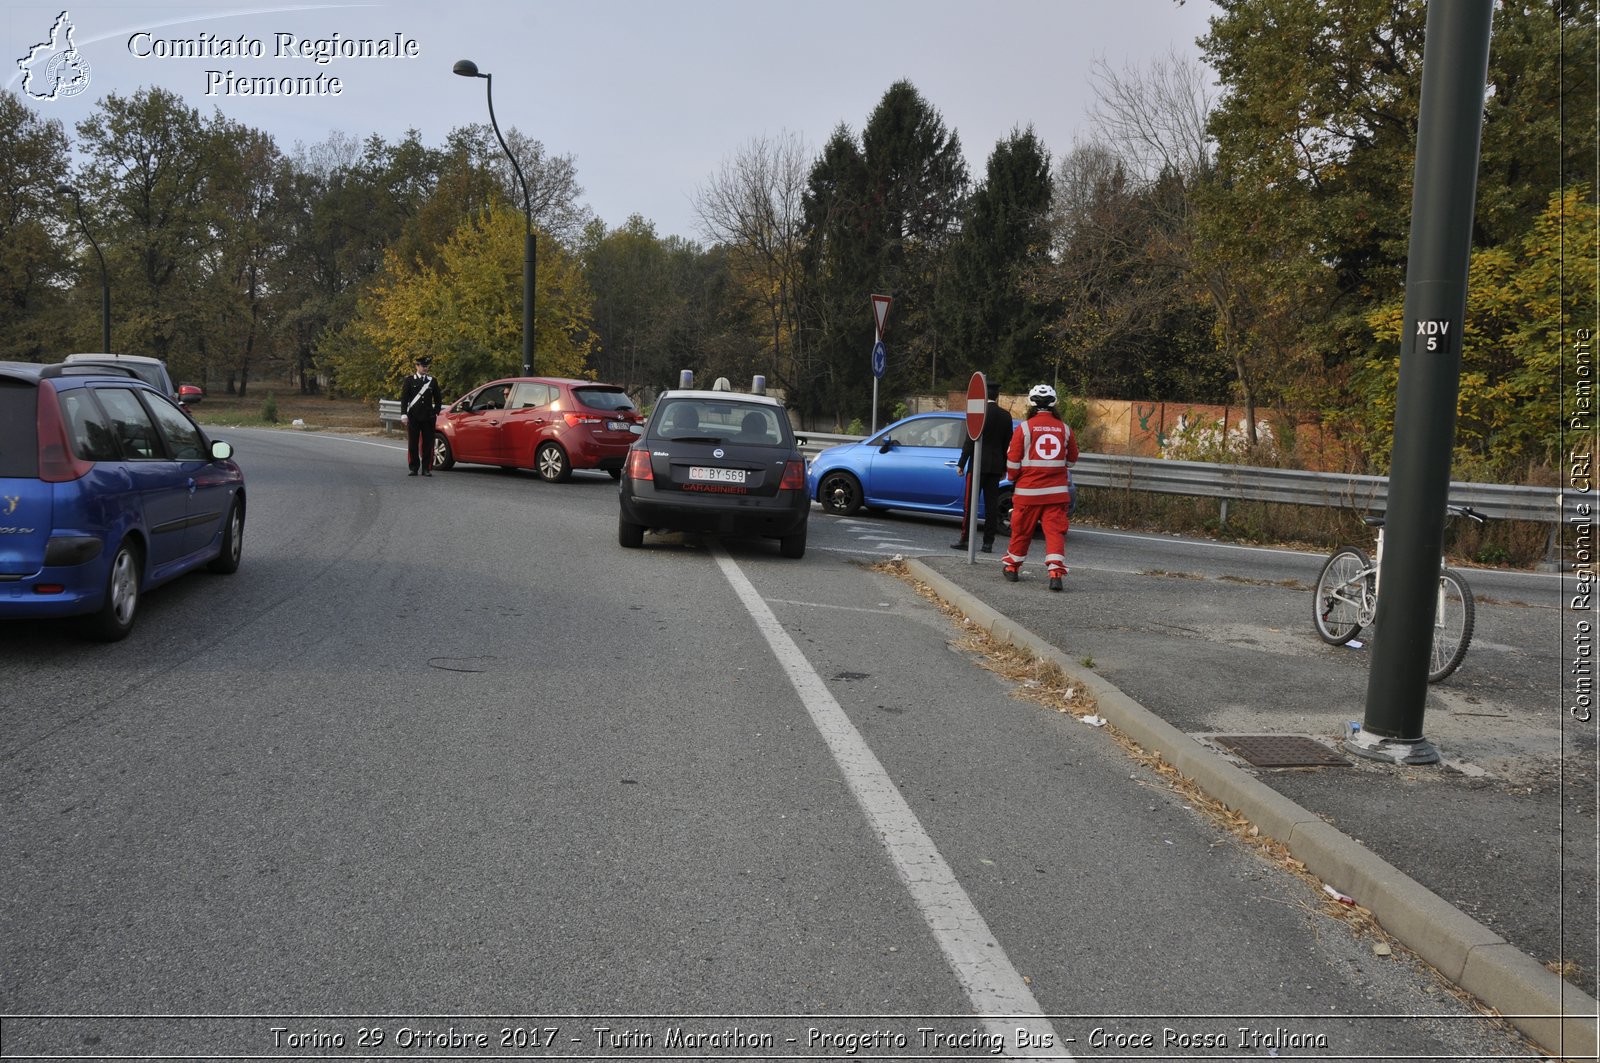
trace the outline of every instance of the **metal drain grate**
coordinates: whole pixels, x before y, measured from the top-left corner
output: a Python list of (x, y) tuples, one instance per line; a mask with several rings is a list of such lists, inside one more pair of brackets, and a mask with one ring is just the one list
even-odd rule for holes
[(1263, 767), (1348, 766), (1351, 762), (1322, 743), (1313, 739), (1299, 736), (1214, 736), (1213, 740), (1229, 749), (1254, 766)]

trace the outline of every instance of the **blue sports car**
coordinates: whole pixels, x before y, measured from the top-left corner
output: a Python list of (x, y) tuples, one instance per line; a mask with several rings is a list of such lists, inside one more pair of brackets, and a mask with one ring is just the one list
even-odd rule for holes
[[(965, 416), (957, 411), (914, 415), (894, 423), (867, 439), (822, 450), (808, 465), (808, 490), (828, 513), (848, 516), (862, 509), (902, 509), (962, 516), (966, 478), (956, 472), (962, 446), (967, 437)], [(1011, 482), (1004, 481), (1001, 488), (1002, 523), (1008, 530), (1011, 501)]]

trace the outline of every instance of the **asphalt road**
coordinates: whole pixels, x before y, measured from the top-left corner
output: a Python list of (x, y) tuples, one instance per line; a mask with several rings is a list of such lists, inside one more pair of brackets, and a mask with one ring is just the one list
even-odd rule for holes
[(328, 1056), (809, 1057), (1046, 1055), (1056, 1058), (1322, 1056), (1481, 1058), (1528, 1052), (1402, 954), (1380, 956), (1305, 883), (1224, 834), (1096, 730), (1011, 696), (1009, 684), (954, 648), (955, 627), (908, 587), (862, 562), (904, 550), (941, 548), (953, 529), (941, 521), (814, 519), (807, 558), (786, 562), (773, 545), (648, 538), (642, 551), (615, 545), (615, 485), (602, 475), (559, 486), (483, 468), (409, 479), (394, 441), (240, 429), (231, 434), (251, 492), (242, 568), (234, 577), (194, 575), (149, 596), (134, 636), (112, 647), (79, 644), (59, 625), (4, 625), (0, 667), (0, 1044), (6, 1056)]

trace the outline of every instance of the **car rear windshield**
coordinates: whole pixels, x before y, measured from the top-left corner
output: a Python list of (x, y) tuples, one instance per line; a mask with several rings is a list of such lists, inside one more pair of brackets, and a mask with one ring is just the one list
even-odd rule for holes
[(580, 387), (573, 390), (574, 397), (589, 408), (604, 411), (622, 410), (634, 408), (635, 404), (625, 391), (616, 387)]
[(666, 439), (701, 439), (738, 444), (767, 445), (787, 444), (781, 408), (772, 405), (748, 403), (729, 400), (674, 399), (666, 401), (658, 411), (657, 434)]
[(20, 381), (0, 379), (0, 478), (29, 478), (38, 476), (38, 434), (36, 424), (36, 415), (38, 388), (33, 384)]

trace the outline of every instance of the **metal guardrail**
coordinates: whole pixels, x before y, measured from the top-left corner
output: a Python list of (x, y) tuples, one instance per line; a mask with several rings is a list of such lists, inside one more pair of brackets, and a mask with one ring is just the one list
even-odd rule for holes
[[(1274, 502), (1373, 511), (1387, 508), (1388, 479), (1384, 477), (1084, 453), (1072, 472), (1079, 485), (1215, 498), (1222, 503), (1224, 521), (1229, 500)], [(1468, 506), (1487, 518), (1545, 523), (1587, 522), (1578, 505), (1596, 503), (1594, 493), (1564, 493), (1561, 489), (1451, 482), (1447, 500), (1452, 504)], [(828, 447), (862, 440), (861, 436), (798, 431), (802, 454), (809, 460)], [(379, 419), (387, 430), (400, 424), (399, 400), (379, 400)]]
[[(1225, 521), (1227, 501), (1261, 501), (1381, 512), (1387, 506), (1388, 478), (1384, 477), (1084, 453), (1073, 468), (1073, 477), (1079, 485), (1215, 498), (1221, 501)], [(1564, 493), (1561, 489), (1452, 482), (1448, 494), (1448, 503), (1470, 507), (1487, 518), (1549, 523), (1584, 519), (1577, 506), (1596, 503), (1594, 493)], [(864, 437), (817, 433), (797, 432), (806, 442), (801, 448), (808, 460), (828, 446), (857, 441)]]
[[(1074, 469), (1074, 477), (1083, 485), (1244, 500), (1381, 511), (1387, 507), (1388, 477), (1331, 473), (1093, 454), (1084, 454)], [(1454, 482), (1449, 485), (1448, 502), (1469, 507), (1487, 518), (1552, 523), (1577, 515), (1579, 501), (1593, 501), (1593, 495), (1565, 496), (1561, 489)]]
[(378, 403), (378, 411), (379, 419), (386, 431), (390, 430), (401, 423), (402, 410), (399, 400), (382, 399)]

